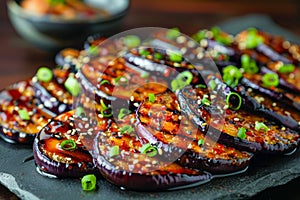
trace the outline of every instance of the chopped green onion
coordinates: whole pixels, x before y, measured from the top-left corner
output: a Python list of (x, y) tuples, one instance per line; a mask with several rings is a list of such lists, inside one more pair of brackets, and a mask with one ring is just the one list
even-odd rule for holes
[(81, 107), (77, 107), (75, 113), (76, 116), (85, 116), (86, 114), (84, 108), (80, 106)]
[(216, 84), (215, 80), (210, 80), (208, 84), (210, 89), (213, 90), (215, 89), (217, 85)]
[(109, 109), (107, 105), (104, 103), (103, 99), (101, 99), (100, 102), (100, 104), (102, 108), (102, 110), (108, 110)]
[(163, 60), (163, 55), (157, 52), (154, 54), (155, 59), (161, 60), (162, 58)]
[(259, 131), (260, 130), (265, 131), (263, 132), (267, 132), (269, 130), (268, 126), (267, 126), (262, 122), (255, 122), (255, 130)]
[(166, 32), (166, 36), (167, 38), (172, 40), (175, 39), (180, 36), (180, 32), (178, 28), (174, 28), (170, 29)]
[(141, 78), (148, 78), (149, 77), (149, 73), (145, 72), (144, 71), (141, 75)]
[(82, 189), (85, 191), (91, 191), (96, 189), (96, 185), (97, 181), (96, 176), (92, 174), (87, 174), (89, 175), (85, 175), (81, 180)]
[(199, 139), (198, 142), (198, 146), (202, 146), (204, 143), (204, 139)]
[(118, 115), (118, 119), (120, 120), (126, 116), (127, 115), (131, 113), (131, 111), (130, 110), (125, 108), (121, 108)]
[(242, 76), (242, 74), (238, 68), (232, 65), (228, 65), (230, 66), (226, 66), (223, 70), (223, 79), (227, 85), (231, 86), (229, 87), (234, 87), (238, 85), (239, 81), (239, 80)]
[(157, 149), (154, 147), (149, 143), (145, 144), (141, 147), (140, 151), (142, 153), (140, 154), (145, 154), (150, 157), (152, 157), (156, 155), (157, 155)]
[(149, 101), (152, 103), (156, 102), (155, 101), (155, 95), (151, 93), (149, 93), (148, 96)]
[(255, 28), (250, 28), (249, 27), (248, 32), (245, 42), (246, 48), (252, 49), (257, 47), (259, 45), (263, 43), (263, 38), (260, 36)]
[(113, 114), (110, 109), (106, 109), (108, 110), (101, 110), (101, 114), (104, 118), (108, 118), (112, 116)]
[(128, 85), (129, 83), (128, 79), (127, 78), (122, 76), (119, 76), (113, 79), (114, 84), (118, 86), (121, 85)]
[(77, 79), (71, 76), (69, 76), (65, 82), (64, 84), (65, 88), (69, 91), (70, 94), (74, 96), (78, 96), (81, 91), (81, 89), (80, 85), (77, 80)]
[(279, 84), (279, 78), (277, 74), (273, 73), (266, 73), (268, 74), (264, 74), (264, 77), (263, 75), (262, 80), (263, 84), (267, 87), (277, 87)]
[(114, 157), (119, 155), (119, 146), (113, 146), (110, 148), (109, 155), (110, 157)]
[(133, 127), (129, 125), (126, 125), (120, 128), (120, 132), (121, 134), (125, 134), (127, 132), (128, 133), (132, 133), (134, 131)]
[(91, 55), (95, 55), (99, 54), (100, 51), (98, 46), (91, 45), (88, 49), (88, 51)]
[(74, 140), (70, 139), (62, 141), (60, 145), (63, 150), (75, 150), (76, 148), (76, 144)]
[(282, 66), (278, 69), (278, 72), (283, 74), (286, 73), (290, 73), (294, 71), (295, 70), (295, 66), (292, 64), (286, 64)]
[(182, 55), (178, 53), (173, 52), (169, 54), (169, 57), (170, 61), (175, 62), (181, 62), (183, 58), (182, 59)]
[(188, 71), (184, 71), (177, 75), (177, 76), (173, 81), (172, 79), (171, 86), (172, 90), (175, 91), (179, 89), (181, 89), (186, 86), (190, 84), (191, 83), (193, 79), (193, 75), (192, 73)]
[(246, 71), (244, 72), (254, 74), (258, 72), (259, 70), (258, 66), (256, 64), (255, 60), (251, 59), (249, 55), (245, 54), (244, 53), (241, 57), (241, 62), (242, 68)]
[(246, 129), (244, 127), (240, 127), (238, 130), (237, 137), (241, 139), (245, 139), (246, 137)]
[(20, 116), (22, 120), (30, 120), (30, 116), (28, 112), (26, 111), (28, 110), (23, 109), (19, 109), (18, 112), (19, 117)]
[(211, 105), (211, 101), (210, 100), (206, 98), (202, 98), (201, 102), (203, 105), (210, 106)]
[(215, 26), (213, 27), (212, 27), (210, 31), (212, 32), (214, 37), (219, 35), (221, 33), (221, 29), (219, 27)]
[[(230, 109), (235, 110), (241, 109), (240, 108), (242, 104), (242, 99), (241, 97), (238, 93), (232, 92), (227, 96), (226, 101), (226, 103)], [(231, 100), (233, 98), (234, 98), (238, 100), (238, 101), (235, 107), (232, 106), (232, 104), (233, 104)]]
[(100, 85), (106, 84), (110, 84), (111, 83), (107, 80), (102, 80), (100, 83)]
[(145, 57), (151, 54), (150, 53), (148, 50), (144, 49), (140, 49), (139, 52), (140, 55)]
[(206, 85), (202, 84), (198, 84), (197, 86), (196, 84), (196, 88), (201, 88), (206, 89), (207, 88)]
[(200, 41), (206, 38), (206, 36), (207, 30), (201, 30), (199, 31), (191, 37), (197, 42), (201, 42)]
[(37, 78), (39, 81), (46, 82), (50, 82), (48, 81), (52, 80), (53, 76), (53, 72), (51, 71), (52, 70), (46, 67), (42, 67), (38, 69), (37, 74)]
[(125, 39), (123, 40), (125, 45), (130, 48), (132, 48), (136, 47), (140, 45), (141, 41), (139, 37), (135, 35), (129, 35), (123, 38)]

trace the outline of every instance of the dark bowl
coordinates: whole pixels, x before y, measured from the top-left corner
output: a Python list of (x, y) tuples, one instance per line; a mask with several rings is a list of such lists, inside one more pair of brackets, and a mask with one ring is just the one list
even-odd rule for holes
[(86, 3), (92, 3), (92, 5), (106, 10), (111, 14), (107, 17), (102, 16), (89, 19), (89, 18), (66, 19), (61, 17), (51, 15), (39, 16), (35, 16), (21, 8), (20, 3), (23, 0), (8, 0), (7, 4), (9, 17), (13, 26), (20, 36), (31, 43), (40, 48), (49, 51), (57, 51), (66, 47), (77, 47), (82, 44), (88, 35), (95, 34), (100, 34), (104, 36), (108, 36), (117, 32), (120, 28), (121, 20), (127, 12), (130, 4), (130, 0), (85, 0)]

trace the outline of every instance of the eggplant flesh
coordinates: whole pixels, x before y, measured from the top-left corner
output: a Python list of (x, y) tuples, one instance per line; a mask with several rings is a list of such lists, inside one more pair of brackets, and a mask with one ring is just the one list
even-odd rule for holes
[[(43, 174), (49, 175), (53, 177), (62, 178), (71, 177), (76, 178), (88, 174), (98, 174), (91, 155), (88, 151), (92, 151), (93, 142), (95, 135), (99, 130), (106, 129), (108, 125), (107, 120), (109, 119), (101, 118), (103, 119), (91, 120), (84, 116), (78, 116), (75, 114), (75, 110), (71, 110), (54, 118), (42, 129), (35, 139), (34, 142), (33, 148), (35, 163), (39, 171)], [(76, 143), (75, 148), (69, 150), (63, 148), (62, 143), (67, 140), (71, 140)]]
[[(203, 89), (201, 88), (195, 89), (188, 87), (181, 91), (178, 96), (179, 103), (183, 107), (182, 111), (186, 113), (196, 124), (201, 125), (206, 122), (211, 128), (207, 133), (211, 138), (216, 139), (221, 143), (235, 148), (252, 152), (271, 153), (287, 153), (293, 151), (299, 143), (299, 135), (297, 132), (279, 124), (274, 123), (273, 120), (269, 120), (255, 110), (262, 105), (250, 98), (244, 98), (240, 93), (241, 99), (241, 107), (237, 110), (230, 109), (225, 100), (227, 96), (231, 93), (230, 88), (219, 84), (215, 90), (209, 93), (208, 89)], [(212, 106), (207, 106), (200, 103), (204, 96), (210, 100)], [(237, 107), (239, 100), (236, 95), (229, 103), (230, 103), (232, 107)], [(255, 125), (257, 122), (262, 123), (267, 127), (267, 130), (260, 129), (256, 130)], [(240, 128), (244, 128), (246, 130), (245, 135), (243, 138), (237, 136)], [(222, 100), (221, 96), (225, 97)], [(217, 94), (219, 95), (217, 99)]]
[[(191, 120), (185, 115), (180, 113), (180, 110), (177, 98), (174, 93), (168, 92), (157, 96), (156, 95), (154, 103), (146, 100), (141, 104), (137, 112), (138, 123), (137, 127), (139, 136), (143, 142), (144, 138), (149, 140), (150, 142), (161, 146), (166, 155), (167, 159), (178, 160), (178, 163), (185, 166), (208, 171), (214, 174), (224, 174), (242, 171), (246, 169), (252, 156), (250, 153), (240, 151), (231, 147), (227, 147), (214, 141), (210, 138), (205, 136), (206, 129), (203, 131), (193, 124)], [(199, 145), (197, 141), (203, 141)]]
[[(126, 116), (121, 120), (112, 124), (107, 130), (100, 133), (97, 137), (94, 144), (94, 150), (93, 154), (96, 163), (103, 177), (113, 184), (119, 187), (131, 190), (142, 191), (160, 191), (170, 189), (193, 186), (202, 184), (208, 182), (212, 177), (209, 173), (197, 170), (189, 169), (181, 166), (175, 163), (162, 161), (159, 157), (161, 151), (157, 149), (158, 154), (152, 157), (140, 152), (142, 144), (138, 139), (136, 132), (134, 130), (120, 134), (120, 132), (122, 127), (127, 126), (133, 126), (136, 118), (134, 113)], [(111, 155), (111, 149), (117, 147), (120, 152)]]
[[(14, 84), (5, 89), (0, 92), (0, 134), (2, 138), (6, 141), (11, 143), (15, 143), (32, 144), (33, 140), (35, 136), (42, 128), (54, 115), (49, 111), (43, 108), (43, 106), (34, 96), (34, 90), (31, 85), (29, 80), (25, 81), (22, 81)], [(23, 116), (19, 113), (21, 113), (22, 112), (27, 116)]]

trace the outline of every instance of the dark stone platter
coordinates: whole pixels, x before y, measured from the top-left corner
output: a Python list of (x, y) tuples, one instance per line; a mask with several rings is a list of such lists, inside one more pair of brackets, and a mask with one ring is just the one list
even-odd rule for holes
[[(135, 199), (140, 200), (152, 198), (165, 200), (184, 199), (242, 199), (250, 197), (268, 188), (285, 184), (291, 180), (300, 177), (300, 152), (298, 151), (289, 156), (258, 156), (252, 161), (248, 170), (244, 173), (234, 176), (214, 179), (210, 182), (194, 188), (173, 191), (150, 193), (146, 193), (127, 191), (122, 190), (112, 185), (102, 178), (97, 183), (98, 189), (93, 192), (83, 192), (81, 188), (81, 184), (79, 179), (52, 179), (41, 176), (36, 171), (32, 155), (33, 155), (31, 147), (21, 145), (12, 145), (0, 140), (0, 183), (7, 187), (11, 191), (22, 199), (34, 200), (43, 199), (80, 199), (84, 200), (103, 199)], [(285, 30), (277, 26), (272, 20), (265, 16), (257, 15), (253, 15), (240, 18), (236, 18), (218, 25), (224, 30), (231, 33), (235, 33), (250, 26), (254, 26), (275, 34), (282, 35), (292, 41), (300, 41), (297, 37)]]

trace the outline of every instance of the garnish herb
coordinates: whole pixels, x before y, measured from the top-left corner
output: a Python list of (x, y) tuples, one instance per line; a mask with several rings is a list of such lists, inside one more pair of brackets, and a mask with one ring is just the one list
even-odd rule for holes
[(85, 175), (81, 180), (82, 188), (84, 191), (91, 191), (96, 189), (96, 185), (97, 181), (96, 176), (92, 174), (87, 174), (89, 175)]
[(286, 73), (290, 73), (294, 71), (295, 70), (295, 66), (292, 64), (285, 64), (281, 66), (278, 70), (278, 72), (282, 74)]
[(30, 116), (28, 112), (26, 111), (28, 110), (23, 109), (19, 109), (18, 112), (19, 117), (20, 116), (22, 120), (30, 120)]
[(46, 82), (50, 82), (48, 81), (52, 80), (53, 76), (52, 70), (46, 67), (42, 67), (38, 69), (37, 74), (37, 78), (39, 81)]
[(138, 47), (140, 45), (141, 41), (139, 37), (135, 35), (129, 35), (123, 38), (125, 39), (123, 40), (125, 45), (130, 48)]
[(193, 79), (193, 75), (192, 73), (188, 71), (185, 71), (181, 73), (177, 75), (177, 76), (173, 81), (172, 79), (171, 86), (172, 90), (175, 91), (179, 89), (181, 89), (186, 86), (190, 84), (191, 83)]
[(175, 39), (180, 36), (180, 32), (178, 28), (174, 28), (170, 29), (166, 32), (166, 36), (167, 38), (172, 40)]
[(100, 85), (106, 84), (110, 84), (111, 83), (107, 80), (102, 80), (100, 83)]
[(127, 115), (131, 113), (131, 111), (130, 110), (125, 108), (121, 108), (118, 115), (118, 120), (120, 120), (126, 116)]
[(169, 52), (169, 57), (170, 61), (175, 62), (181, 62), (183, 58), (182, 59), (182, 55), (176, 52), (171, 52), (170, 54)]
[(77, 79), (71, 76), (69, 76), (65, 82), (64, 84), (65, 88), (69, 91), (70, 94), (74, 96), (78, 96), (80, 94), (81, 90), (80, 84), (78, 83)]
[(146, 155), (150, 157), (155, 157), (153, 156), (157, 155), (157, 149), (154, 147), (149, 143), (146, 143), (148, 144), (144, 144), (141, 148), (140, 151), (141, 153)]
[(76, 144), (74, 140), (70, 139), (62, 141), (60, 145), (63, 150), (69, 150), (67, 151), (71, 150), (75, 150), (76, 148)]
[(132, 133), (134, 131), (133, 127), (129, 125), (126, 125), (120, 128), (120, 133), (123, 134), (128, 133)]
[(249, 27), (248, 32), (245, 42), (245, 47), (251, 49), (255, 48), (259, 45), (263, 43), (263, 38), (260, 36), (255, 28), (250, 28)]
[(229, 87), (234, 87), (238, 85), (240, 77), (241, 78), (242, 78), (242, 74), (238, 68), (232, 65), (230, 65), (226, 67), (223, 70), (223, 79), (227, 85), (231, 86)]
[(268, 74), (264, 74), (262, 78), (262, 80), (263, 84), (267, 87), (277, 87), (279, 84), (279, 78), (277, 74), (273, 73), (266, 73)]
[(154, 103), (155, 101), (155, 95), (153, 93), (149, 93), (151, 94), (148, 94), (148, 98), (151, 103)]
[(211, 105), (211, 101), (208, 99), (204, 97), (203, 99), (202, 97), (201, 103), (206, 106), (210, 106)]
[(241, 57), (241, 65), (245, 72), (247, 73), (254, 74), (258, 72), (259, 70), (258, 66), (257, 65), (255, 60), (250, 58), (250, 56), (246, 54), (243, 54)]
[(200, 146), (204, 145), (204, 139), (199, 139), (198, 142), (198, 146)]
[[(227, 96), (226, 101), (226, 103), (230, 109), (235, 110), (241, 109), (240, 108), (242, 104), (242, 100), (241, 96), (238, 93), (232, 92)], [(233, 106), (233, 102), (234, 100), (234, 104), (237, 106)]]
[(245, 139), (246, 137), (246, 129), (244, 127), (240, 127), (238, 130), (237, 137), (241, 139)]
[(110, 157), (114, 157), (119, 155), (119, 146), (113, 146), (110, 148), (109, 155)]
[(265, 132), (266, 132), (270, 129), (262, 122), (255, 122), (255, 130), (259, 131), (260, 130), (264, 131)]
[(86, 116), (86, 115), (85, 111), (83, 107), (80, 106), (76, 108), (75, 115), (78, 116)]
[(210, 80), (208, 84), (210, 89), (213, 90), (215, 89), (217, 85), (215, 81), (216, 80)]

